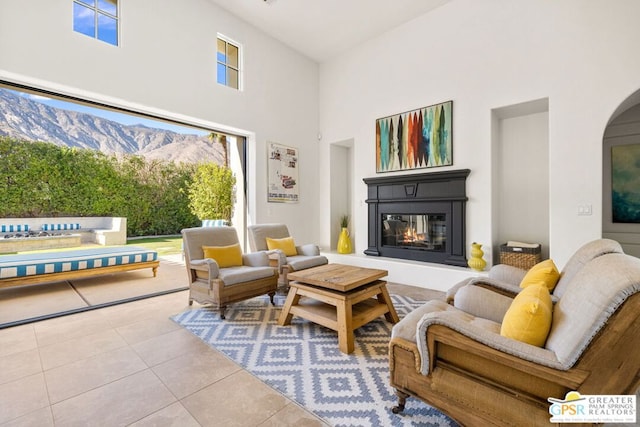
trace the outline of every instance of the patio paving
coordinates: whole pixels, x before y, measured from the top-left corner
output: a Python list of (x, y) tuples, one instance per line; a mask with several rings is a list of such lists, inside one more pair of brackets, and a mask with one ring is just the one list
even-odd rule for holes
[(169, 255), (159, 257), (160, 262), (157, 277), (153, 277), (149, 269), (96, 276), (87, 278), (0, 289), (0, 328), (30, 321), (30, 319), (40, 319), (54, 316), (59, 313), (83, 311), (96, 306), (102, 306), (119, 301), (130, 301), (134, 299), (184, 289), (187, 285), (186, 274), (181, 255)]

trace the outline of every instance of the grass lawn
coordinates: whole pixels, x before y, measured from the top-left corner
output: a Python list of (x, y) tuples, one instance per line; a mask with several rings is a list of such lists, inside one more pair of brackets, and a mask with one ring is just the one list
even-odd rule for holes
[(148, 237), (129, 239), (128, 238), (127, 245), (135, 246), (139, 246), (156, 251), (159, 256), (175, 254), (179, 254), (182, 253), (182, 236), (164, 236), (162, 237)]
[[(182, 253), (182, 236), (163, 236), (161, 237), (145, 237), (130, 239), (127, 240), (127, 245), (134, 246), (138, 246), (157, 251), (158, 256), (177, 254)], [(95, 244), (84, 244), (80, 247), (61, 248), (27, 251), (18, 253), (58, 252), (79, 249), (83, 249), (93, 247), (101, 247), (101, 245)], [(2, 255), (15, 254), (15, 252), (11, 253), (2, 254)]]

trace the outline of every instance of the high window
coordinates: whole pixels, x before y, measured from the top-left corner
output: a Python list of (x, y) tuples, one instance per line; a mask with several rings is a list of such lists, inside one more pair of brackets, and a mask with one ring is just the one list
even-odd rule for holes
[(217, 82), (235, 89), (240, 89), (240, 49), (237, 44), (218, 34), (217, 43)]
[(118, 45), (118, 13), (117, 0), (73, 0), (73, 27), (74, 31), (78, 32), (103, 41), (116, 46)]

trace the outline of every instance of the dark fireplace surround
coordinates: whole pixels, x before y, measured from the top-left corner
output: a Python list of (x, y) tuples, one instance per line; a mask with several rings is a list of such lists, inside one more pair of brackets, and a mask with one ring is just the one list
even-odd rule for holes
[[(363, 253), (372, 256), (379, 256), (467, 267), (465, 232), (466, 179), (470, 172), (469, 169), (417, 174), (363, 178), (368, 187), (368, 247)], [(399, 223), (404, 233), (397, 232), (390, 238), (390, 230), (395, 230)], [(407, 238), (407, 233), (413, 237)]]

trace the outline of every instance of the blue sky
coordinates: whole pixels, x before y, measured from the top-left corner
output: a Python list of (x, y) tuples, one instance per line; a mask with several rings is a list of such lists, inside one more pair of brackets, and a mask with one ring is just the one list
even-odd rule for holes
[(149, 119), (133, 115), (125, 114), (97, 108), (94, 108), (83, 105), (51, 98), (47, 98), (43, 96), (14, 91), (16, 94), (27, 97), (33, 100), (52, 107), (85, 113), (111, 120), (122, 124), (129, 125), (141, 124), (148, 127), (173, 131), (182, 134), (209, 135), (209, 131), (191, 127), (172, 124), (162, 121)]

